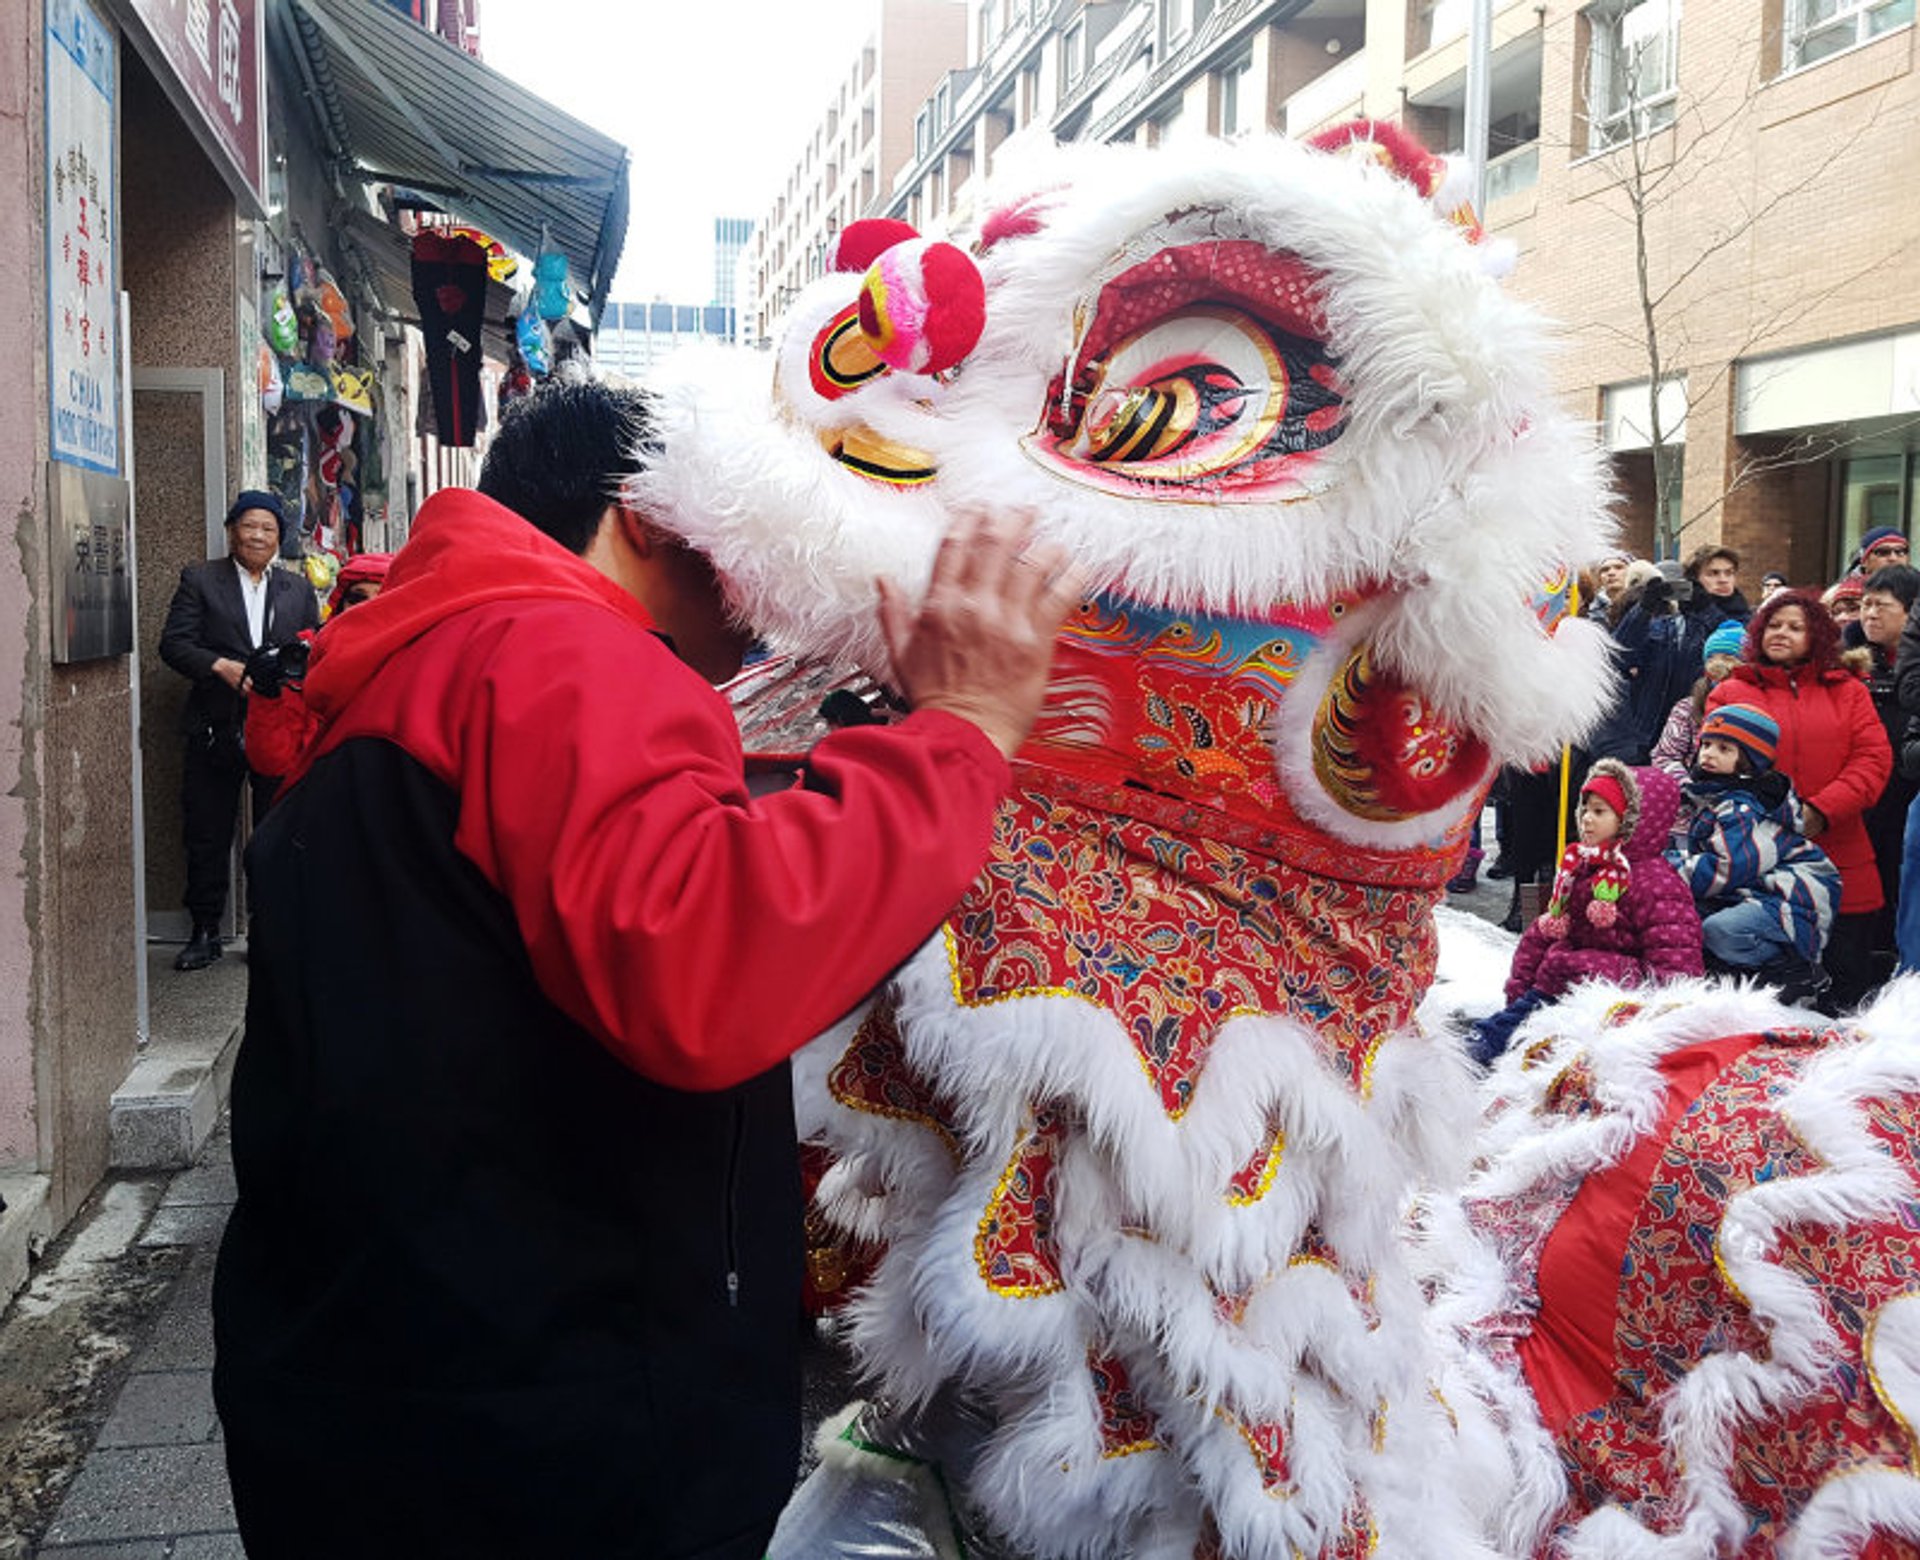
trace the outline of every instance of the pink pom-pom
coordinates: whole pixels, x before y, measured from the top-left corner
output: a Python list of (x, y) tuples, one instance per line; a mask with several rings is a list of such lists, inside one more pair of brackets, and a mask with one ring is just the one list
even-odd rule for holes
[(1568, 918), (1563, 915), (1543, 915), (1538, 918), (1536, 924), (1546, 938), (1553, 940), (1560, 940), (1566, 937), (1570, 929)]
[(1613, 902), (1596, 898), (1589, 903), (1586, 914), (1591, 924), (1599, 928), (1610, 928), (1616, 924), (1618, 917), (1618, 906)]
[(910, 373), (934, 374), (956, 365), (974, 348), (984, 326), (985, 292), (978, 268), (965, 252), (948, 243), (918, 239), (890, 247), (873, 262), (864, 281), (858, 307), (862, 331), (876, 355), (891, 367)]

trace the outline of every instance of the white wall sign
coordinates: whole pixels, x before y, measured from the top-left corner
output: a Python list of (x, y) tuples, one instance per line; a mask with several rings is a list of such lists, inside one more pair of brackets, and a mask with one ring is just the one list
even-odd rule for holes
[(118, 287), (114, 233), (117, 210), (115, 163), (117, 36), (87, 0), (46, 0), (46, 206), (50, 419), (50, 453), (55, 460), (107, 473), (120, 471), (120, 393), (116, 306)]

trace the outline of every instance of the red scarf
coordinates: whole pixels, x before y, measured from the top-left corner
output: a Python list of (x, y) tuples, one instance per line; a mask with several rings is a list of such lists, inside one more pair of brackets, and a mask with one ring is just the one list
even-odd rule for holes
[(1610, 927), (1618, 917), (1617, 903), (1630, 884), (1631, 868), (1617, 840), (1593, 847), (1575, 841), (1566, 848), (1555, 878), (1546, 912), (1535, 923), (1549, 940), (1563, 940), (1569, 933), (1568, 907), (1576, 878), (1584, 869), (1597, 868), (1597, 879), (1585, 914), (1594, 927)]

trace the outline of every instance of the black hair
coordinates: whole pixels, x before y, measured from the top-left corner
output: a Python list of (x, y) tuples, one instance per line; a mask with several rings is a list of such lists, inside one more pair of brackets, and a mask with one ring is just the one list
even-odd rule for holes
[(572, 376), (553, 380), (509, 406), (489, 444), (478, 482), (479, 491), (515, 512), (571, 552), (582, 555), (593, 540), (607, 505), (618, 501), (624, 481), (644, 469), (647, 457), (656, 451), (651, 397), (641, 389)]
[(1906, 564), (1891, 564), (1878, 569), (1864, 580), (1863, 591), (1881, 592), (1892, 596), (1911, 612), (1920, 593), (1920, 571)]

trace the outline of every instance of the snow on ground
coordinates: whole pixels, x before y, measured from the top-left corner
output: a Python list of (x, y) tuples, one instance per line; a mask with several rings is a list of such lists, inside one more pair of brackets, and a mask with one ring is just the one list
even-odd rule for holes
[(1440, 948), (1438, 970), (1434, 983), (1418, 1012), (1420, 1020), (1431, 1032), (1454, 1023), (1485, 1017), (1506, 1005), (1503, 992), (1519, 937), (1480, 916), (1442, 904), (1435, 909)]

